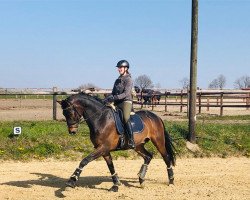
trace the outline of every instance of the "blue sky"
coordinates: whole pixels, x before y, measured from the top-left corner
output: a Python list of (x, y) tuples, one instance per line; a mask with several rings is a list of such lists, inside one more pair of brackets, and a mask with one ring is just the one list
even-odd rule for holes
[[(120, 59), (126, 59), (130, 62), (133, 79), (141, 75), (148, 75), (154, 83), (162, 88), (181, 88), (180, 80), (185, 77), (189, 78), (190, 60), (191, 22), (191, 0), (83, 0), (79, 1), (45, 0), (32, 0), (28, 1), (16, 0), (0, 0), (0, 87), (7, 88), (50, 88), (54, 86), (61, 88), (76, 88), (83, 84), (92, 83), (101, 88), (112, 88), (114, 82), (118, 75), (115, 65)], [(225, 76), (227, 81), (226, 88), (233, 88), (233, 82), (238, 78), (244, 75), (250, 76), (250, 0), (199, 0), (198, 63), (198, 86), (205, 89), (210, 82), (221, 74)]]

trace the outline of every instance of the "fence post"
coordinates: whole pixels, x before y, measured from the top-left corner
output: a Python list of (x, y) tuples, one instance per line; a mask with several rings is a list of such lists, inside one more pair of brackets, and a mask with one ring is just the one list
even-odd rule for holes
[(143, 94), (141, 89), (141, 110), (143, 107), (143, 99), (142, 94)]
[(181, 90), (181, 99), (180, 112), (183, 112), (183, 90)]
[(167, 92), (165, 90), (165, 112), (167, 112)]
[(57, 87), (53, 87), (53, 120), (57, 120)]
[(199, 114), (201, 114), (201, 92), (199, 92), (199, 99), (198, 97), (199, 105)]
[(249, 92), (246, 96), (246, 106), (247, 108), (245, 109), (249, 110), (249, 106), (250, 98), (250, 94)]
[(209, 111), (209, 97), (207, 97), (207, 111)]
[(220, 116), (223, 116), (223, 92), (221, 92), (220, 97)]
[(20, 98), (19, 105), (21, 109), (22, 107), (22, 101), (23, 97), (22, 93), (23, 95), (23, 90), (21, 90), (20, 94)]

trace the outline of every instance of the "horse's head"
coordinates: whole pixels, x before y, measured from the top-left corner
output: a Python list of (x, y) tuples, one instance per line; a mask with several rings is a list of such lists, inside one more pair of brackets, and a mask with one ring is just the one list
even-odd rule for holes
[(78, 129), (78, 126), (82, 116), (81, 111), (77, 105), (76, 105), (69, 100), (68, 99), (64, 99), (66, 100), (58, 101), (57, 102), (62, 105), (61, 106), (63, 110), (63, 115), (65, 116), (68, 128), (69, 133), (73, 135), (74, 133), (75, 135)]

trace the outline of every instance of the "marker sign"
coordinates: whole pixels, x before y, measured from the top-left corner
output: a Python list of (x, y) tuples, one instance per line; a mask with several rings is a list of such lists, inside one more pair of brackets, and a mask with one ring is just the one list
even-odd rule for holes
[(14, 133), (13, 131), (14, 135), (20, 135), (21, 133), (21, 127), (14, 127)]

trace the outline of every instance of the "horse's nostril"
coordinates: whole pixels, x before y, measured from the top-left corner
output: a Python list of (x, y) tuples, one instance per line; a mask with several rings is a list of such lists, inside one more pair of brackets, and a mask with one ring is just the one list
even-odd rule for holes
[(71, 131), (69, 132), (71, 135), (75, 135), (76, 133), (76, 131)]

